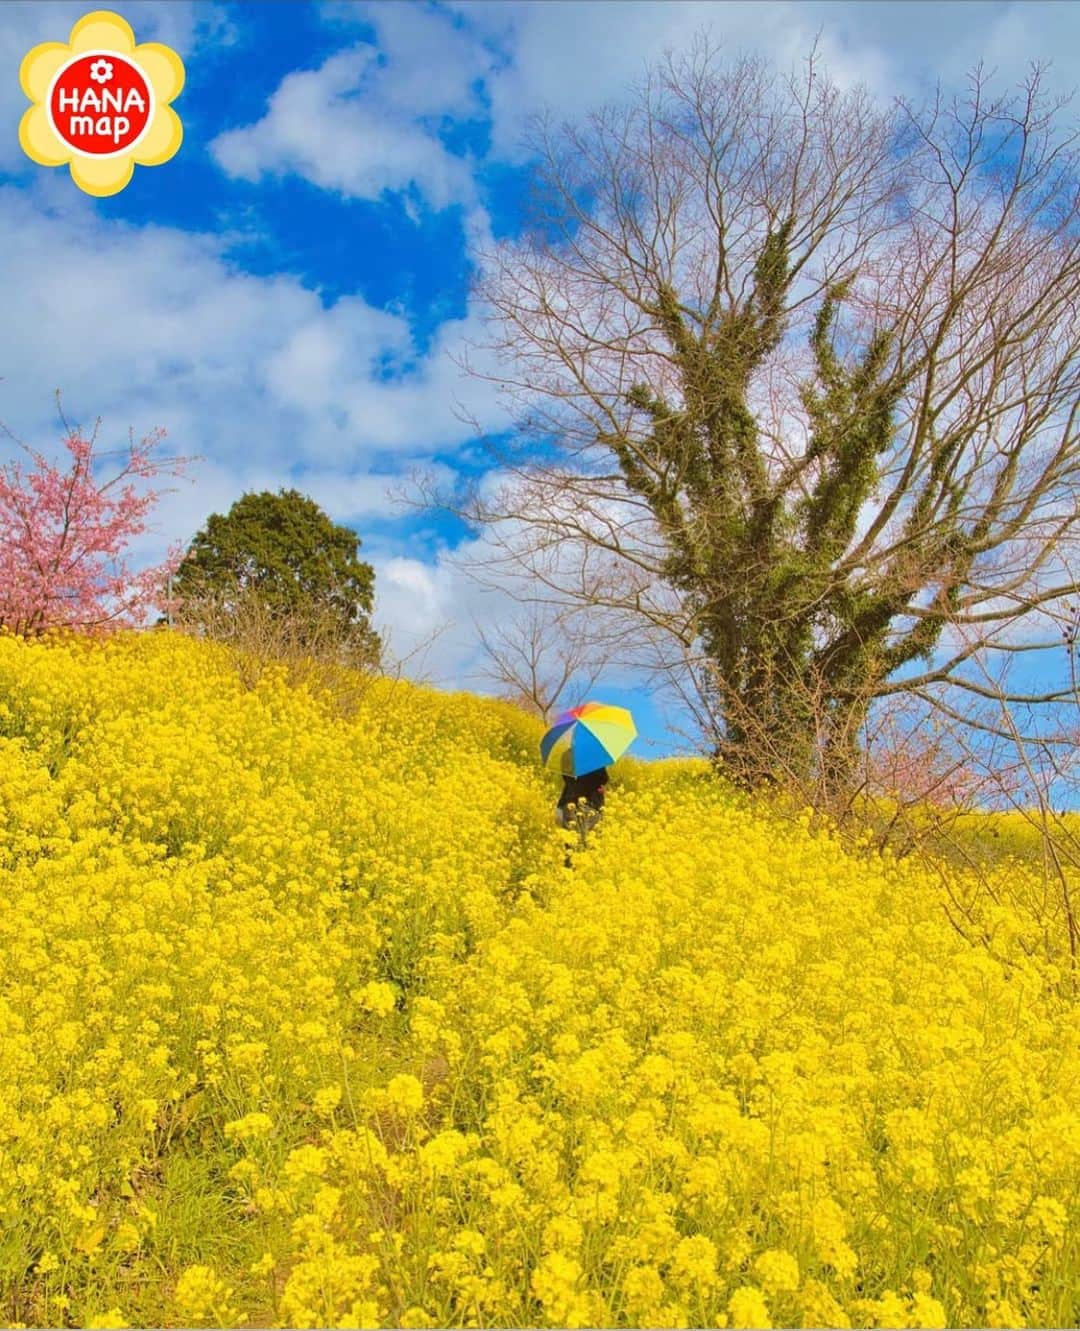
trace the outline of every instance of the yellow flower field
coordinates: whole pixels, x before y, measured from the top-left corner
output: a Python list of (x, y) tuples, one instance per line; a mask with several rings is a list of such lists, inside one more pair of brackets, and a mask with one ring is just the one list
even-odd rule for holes
[(1064, 957), (1045, 947), (1005, 891), (1031, 868), (1002, 860), (999, 903), (985, 912), (991, 948), (968, 944), (946, 919), (939, 874), (844, 851), (837, 840), (735, 797), (692, 762), (620, 765), (602, 830), (568, 871), (551, 814), (555, 787), (535, 759), (539, 725), (508, 706), (380, 680), (351, 717), (271, 672), (249, 691), (215, 648), (164, 632), (119, 637), (104, 645), (0, 643), (0, 1314), (8, 1324), (334, 1326), (1068, 1326), (1080, 1311), (1080, 1026)]

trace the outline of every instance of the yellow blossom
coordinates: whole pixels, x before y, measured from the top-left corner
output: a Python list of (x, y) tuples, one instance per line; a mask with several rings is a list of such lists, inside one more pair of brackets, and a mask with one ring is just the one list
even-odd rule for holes
[[(535, 759), (540, 724), (513, 706), (372, 677), (348, 706), (326, 685), (273, 662), (243, 664), (225, 647), (163, 630), (93, 642), (0, 640), (0, 1164), (0, 1287), (29, 1326), (118, 1317), (161, 1325), (241, 1324), (270, 1318), (292, 1326), (797, 1326), (1074, 1325), (1080, 1261), (1069, 1216), (1080, 1168), (1079, 1058), (1066, 926), (1051, 913), (1021, 818), (978, 814), (972, 836), (994, 825), (1013, 858), (973, 872), (847, 850), (837, 833), (734, 793), (697, 761), (620, 762), (603, 824), (569, 873), (549, 814), (555, 788)], [(957, 901), (970, 928), (959, 935), (943, 908)]]
[(772, 1324), (767, 1303), (760, 1290), (753, 1286), (745, 1285), (735, 1289), (728, 1302), (728, 1310), (730, 1318), (730, 1326), (734, 1328), (770, 1328)]

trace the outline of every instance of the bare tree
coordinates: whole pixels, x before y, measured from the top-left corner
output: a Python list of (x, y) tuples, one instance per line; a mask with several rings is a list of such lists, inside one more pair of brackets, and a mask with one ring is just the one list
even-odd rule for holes
[[(582, 127), (535, 125), (536, 190), (533, 229), (483, 255), (478, 291), (490, 313), (490, 338), (465, 367), (498, 383), (518, 421), (514, 443), (495, 452), (507, 483), (467, 504), (469, 517), (487, 527), (493, 563), (524, 564), (555, 605), (590, 605), (621, 622), (623, 646), (691, 697), (718, 756), (750, 785), (788, 771), (855, 780), (863, 725), (878, 700), (902, 694), (954, 713), (985, 696), (976, 661), (1060, 652), (1077, 530), (1080, 247), (1077, 136), (1045, 92), (1038, 67), (1014, 94), (996, 95), (979, 68), (960, 97), (881, 108), (865, 90), (839, 91), (809, 58), (804, 73), (781, 79), (754, 58), (723, 65), (704, 39), (684, 58), (667, 57), (626, 106), (597, 111)], [(1065, 678), (1059, 686), (1015, 686), (1007, 699), (1033, 715), (1073, 696)]]
[[(176, 630), (220, 644), (245, 689), (254, 690), (265, 677), (282, 671), (289, 685), (307, 688), (343, 716), (351, 716), (370, 701), (375, 682), (395, 683), (409, 676), (414, 683), (424, 680), (423, 657), (447, 626), (438, 626), (401, 656), (394, 652), (390, 638), (381, 636), (378, 660), (373, 659), (370, 634), (359, 633), (332, 607), (313, 600), (284, 612), (253, 586), (230, 591), (207, 591), (170, 606)], [(390, 691), (384, 686), (381, 695), (385, 703)]]
[(547, 722), (558, 705), (568, 702), (568, 691), (573, 688), (576, 700), (584, 700), (600, 675), (596, 641), (587, 634), (578, 618), (537, 603), (521, 606), (516, 615), (485, 627), (477, 622), (474, 627), (485, 659), (476, 674), (496, 685), (504, 698), (526, 708)]
[[(1018, 814), (1034, 835), (1039, 852), (1043, 893), (1020, 903), (1023, 912), (1034, 918), (1051, 958), (1059, 962), (1065, 955), (1074, 992), (1080, 979), (1080, 921), (1077, 914), (1076, 895), (1080, 887), (1080, 839), (1077, 813), (1067, 811), (1070, 803), (1075, 809), (1080, 788), (1080, 727), (1074, 710), (1057, 734), (1032, 736), (1026, 733), (1008, 696), (1008, 689), (983, 665), (981, 681), (983, 693), (996, 714), (997, 730), (1007, 737), (1016, 756), (1013, 774), (998, 764), (987, 764), (979, 747), (969, 746), (973, 766), (980, 763), (998, 798), (997, 805)], [(1072, 647), (1073, 633), (1071, 625), (1066, 634)]]
[(292, 685), (305, 685), (338, 703), (342, 711), (354, 711), (378, 675), (366, 638), (358, 637), (332, 608), (314, 603), (284, 613), (255, 588), (247, 587), (228, 593), (207, 591), (171, 605), (173, 623), (179, 631), (222, 644), (245, 689), (254, 689), (268, 672), (282, 669)]

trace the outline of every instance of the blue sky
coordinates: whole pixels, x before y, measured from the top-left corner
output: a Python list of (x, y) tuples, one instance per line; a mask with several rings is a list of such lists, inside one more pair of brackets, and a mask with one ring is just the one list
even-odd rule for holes
[[(49, 448), (60, 440), (52, 395), (60, 387), (69, 418), (87, 424), (100, 414), (106, 440), (164, 425), (172, 451), (202, 459), (161, 508), (159, 529), (143, 545), (148, 559), (174, 539), (189, 539), (211, 511), (222, 511), (246, 489), (297, 485), (358, 531), (377, 572), (378, 620), (399, 652), (438, 634), (414, 666), (447, 686), (479, 687), (473, 621), (505, 612), (497, 597), (481, 593), (452, 562), (475, 538), (447, 519), (403, 510), (386, 496), (414, 466), (448, 479), (479, 464), (467, 413), (493, 434), (508, 426), (504, 410), (486, 384), (463, 378), (453, 358), (477, 331), (482, 313), (469, 299), (469, 281), (479, 248), (517, 229), (530, 168), (519, 147), (524, 118), (546, 107), (569, 119), (623, 95), (650, 58), (708, 26), (732, 53), (752, 49), (790, 66), (818, 35), (829, 71), (842, 84), (864, 81), (881, 99), (959, 82), (978, 59), (1012, 82), (1033, 59), (1052, 59), (1051, 83), (1068, 90), (1079, 80), (1080, 7), (1063, 3), (729, 3), (517, 2), (246, 3), (170, 0), (115, 5), (142, 40), (163, 40), (182, 53), (188, 80), (176, 107), (186, 128), (182, 151), (163, 168), (137, 168), (133, 182), (115, 198), (94, 201), (78, 192), (65, 171), (34, 166), (18, 150), (19, 62), (33, 43), (61, 39), (92, 5), (8, 2), (0, 39), (0, 272), (7, 316), (0, 327), (0, 419), (24, 439)], [(671, 749), (667, 720), (629, 679), (612, 677), (596, 691), (635, 706), (647, 755)]]

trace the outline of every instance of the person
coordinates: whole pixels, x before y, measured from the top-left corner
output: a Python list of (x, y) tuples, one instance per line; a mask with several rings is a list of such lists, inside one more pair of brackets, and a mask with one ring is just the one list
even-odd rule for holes
[(603, 809), (605, 789), (610, 775), (605, 767), (595, 771), (576, 777), (564, 775), (564, 785), (556, 809), (556, 823), (563, 829), (577, 832), (580, 844), (585, 846), (588, 832), (598, 823)]

